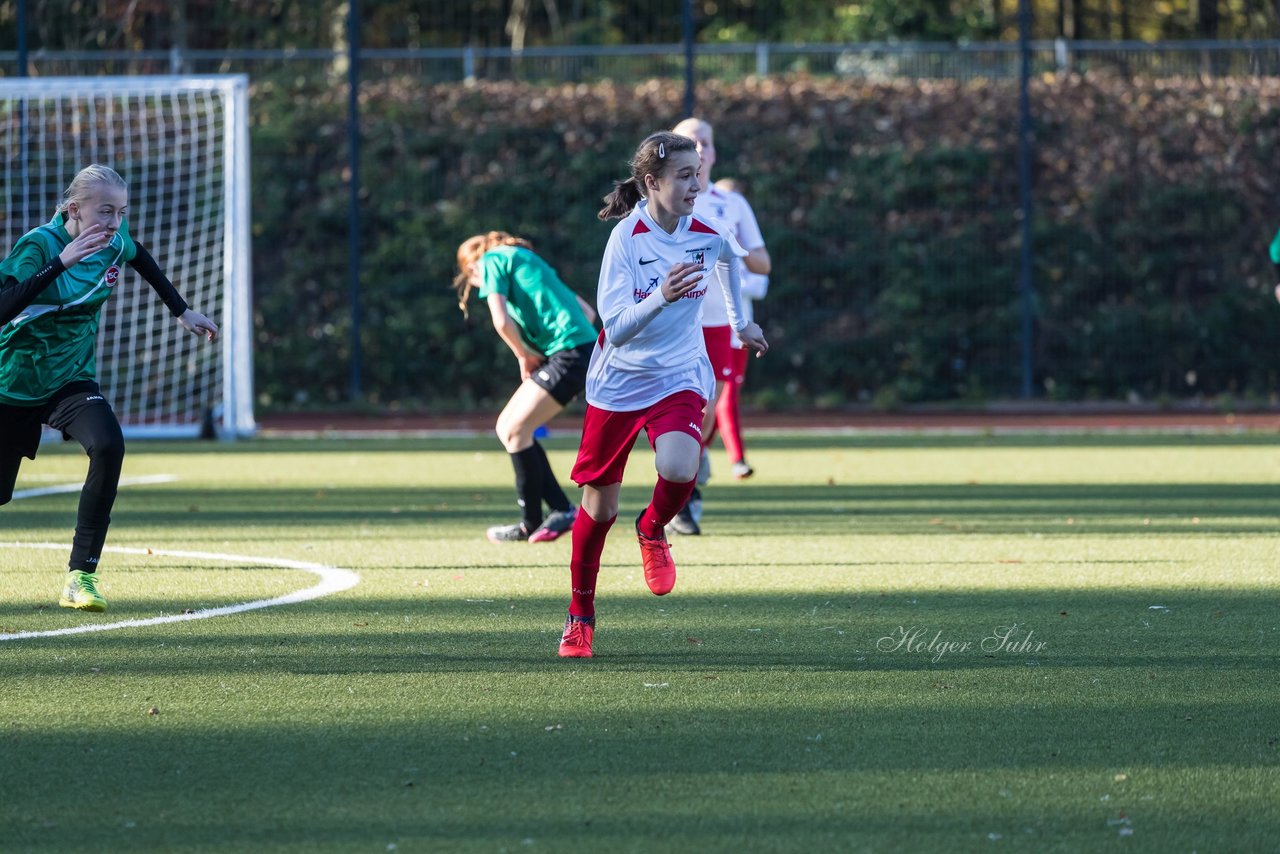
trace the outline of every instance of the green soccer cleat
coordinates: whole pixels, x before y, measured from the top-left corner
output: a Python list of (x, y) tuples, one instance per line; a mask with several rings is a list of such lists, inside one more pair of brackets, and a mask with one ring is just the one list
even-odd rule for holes
[(103, 612), (107, 610), (107, 603), (105, 599), (98, 591), (96, 587), (96, 574), (76, 570), (69, 572), (68, 580), (59, 601), (60, 607), (71, 608), (93, 612)]

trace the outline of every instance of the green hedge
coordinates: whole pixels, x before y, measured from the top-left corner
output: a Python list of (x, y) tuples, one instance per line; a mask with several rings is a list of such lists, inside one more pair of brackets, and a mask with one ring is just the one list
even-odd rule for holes
[[(700, 112), (716, 127), (720, 161), (713, 176), (743, 179), (775, 261), (770, 294), (756, 311), (776, 350), (751, 366), (746, 400), (767, 407), (989, 400), (1017, 396), (1021, 387), (1022, 299), (1018, 291), (1020, 236), (1016, 163), (1016, 90), (1010, 82), (867, 82), (772, 78), (706, 87)], [(1037, 394), (1055, 400), (1237, 398), (1267, 399), (1276, 387), (1280, 361), (1273, 355), (1280, 324), (1265, 247), (1279, 222), (1272, 166), (1280, 125), (1280, 84), (1273, 80), (1150, 82), (1066, 76), (1034, 84), (1034, 381)], [(368, 84), (362, 92), (363, 385), (369, 405), (443, 409), (494, 407), (512, 391), (519, 374), (479, 304), (465, 323), (449, 288), (456, 244), (472, 233), (497, 227), (529, 237), (572, 286), (591, 300), (608, 229), (594, 214), (641, 137), (682, 118), (678, 85), (536, 87), (513, 83), (427, 86), (399, 79)], [(344, 93), (258, 80), (253, 97), (254, 249), (260, 403), (268, 408), (345, 404), (350, 370)]]

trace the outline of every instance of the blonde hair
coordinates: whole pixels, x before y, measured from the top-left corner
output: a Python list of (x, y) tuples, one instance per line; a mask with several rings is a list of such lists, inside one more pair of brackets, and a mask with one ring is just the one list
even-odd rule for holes
[(622, 218), (628, 215), (644, 196), (642, 189), (646, 175), (661, 176), (666, 168), (668, 158), (671, 154), (684, 151), (696, 151), (696, 143), (690, 138), (666, 131), (662, 131), (650, 135), (639, 145), (630, 162), (631, 177), (615, 183), (614, 189), (602, 199), (605, 205), (597, 214), (599, 220)]
[(526, 239), (512, 235), (504, 231), (496, 231), (475, 235), (465, 240), (458, 248), (456, 256), (459, 272), (455, 277), (452, 285), (458, 296), (458, 304), (465, 317), (469, 317), (467, 302), (472, 286), (473, 267), (486, 252), (497, 246), (517, 246), (532, 250), (532, 244)]
[(128, 187), (124, 179), (112, 168), (101, 164), (91, 164), (78, 173), (64, 192), (62, 200), (57, 208), (57, 212), (66, 212), (72, 202), (78, 203), (90, 196), (95, 188), (101, 186), (113, 187), (127, 191)]
[(672, 130), (672, 132), (682, 136), (686, 136), (692, 139), (700, 128), (705, 126), (707, 131), (710, 136), (714, 137), (714, 131), (711, 125), (703, 119), (696, 117), (689, 117), (679, 122)]

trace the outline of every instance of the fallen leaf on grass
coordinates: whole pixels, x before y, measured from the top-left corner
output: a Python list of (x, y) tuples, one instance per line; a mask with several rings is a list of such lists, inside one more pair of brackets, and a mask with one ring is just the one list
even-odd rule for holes
[(704, 642), (700, 639), (695, 637), (690, 636), (685, 638), (687, 642), (693, 645), (700, 645)]
[(146, 715), (151, 716), (157, 716), (160, 714), (160, 710), (156, 707), (152, 706), (147, 710)]

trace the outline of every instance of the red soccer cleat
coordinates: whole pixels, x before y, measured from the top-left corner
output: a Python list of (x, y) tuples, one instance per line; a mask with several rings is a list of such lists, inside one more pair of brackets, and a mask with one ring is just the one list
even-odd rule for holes
[(560, 641), (559, 652), (559, 657), (592, 658), (592, 643), (594, 631), (594, 617), (586, 618), (570, 615), (566, 620), (564, 632)]
[(659, 596), (667, 594), (673, 589), (676, 578), (676, 568), (670, 552), (670, 546), (665, 537), (651, 538), (644, 535), (640, 532), (639, 526), (644, 510), (636, 521), (636, 531), (643, 562), (645, 580), (652, 593)]

